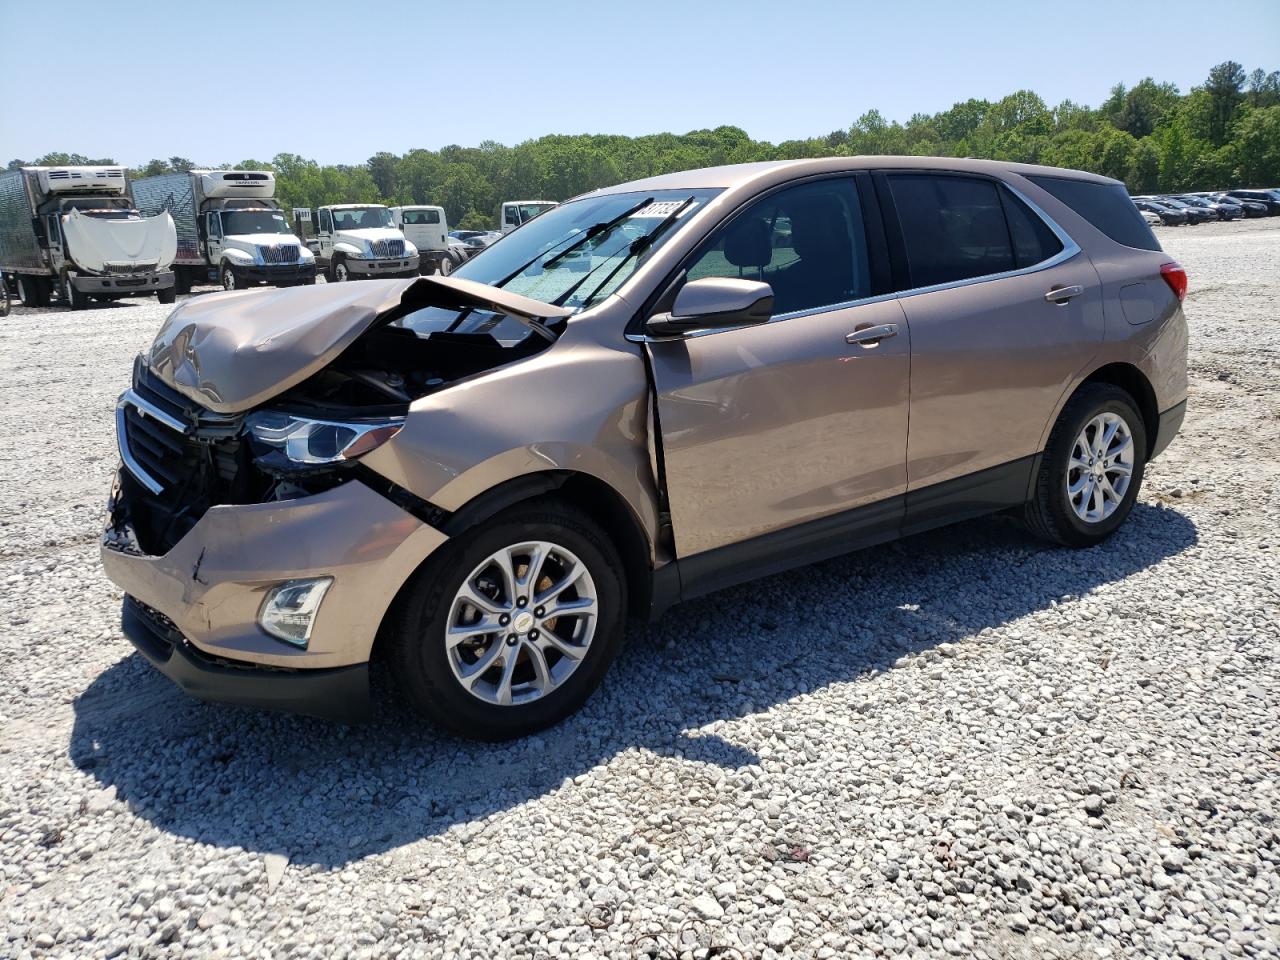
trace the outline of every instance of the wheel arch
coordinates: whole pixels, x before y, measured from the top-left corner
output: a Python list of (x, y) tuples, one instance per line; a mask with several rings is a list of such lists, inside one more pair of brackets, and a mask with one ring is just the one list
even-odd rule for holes
[(451, 514), (441, 527), (452, 539), (516, 504), (540, 497), (552, 497), (580, 509), (599, 525), (610, 538), (622, 558), (628, 590), (628, 609), (633, 616), (647, 617), (652, 589), (652, 544), (640, 520), (623, 495), (603, 480), (589, 473), (567, 470), (550, 470), (516, 477), (479, 494)]
[(1160, 418), (1155, 390), (1147, 376), (1137, 367), (1127, 362), (1113, 362), (1100, 367), (1088, 375), (1072, 392), (1071, 398), (1088, 383), (1105, 383), (1122, 389), (1134, 398), (1143, 419), (1147, 442), (1147, 456), (1150, 457), (1157, 448), (1157, 435), (1159, 430)]
[[(437, 526), (452, 540), (515, 505), (544, 497), (558, 499), (583, 511), (608, 535), (622, 558), (627, 589), (629, 614), (640, 619), (648, 619), (653, 591), (651, 544), (640, 520), (622, 495), (603, 480), (585, 472), (566, 470), (550, 470), (514, 477), (477, 495), (450, 514)], [(371, 657), (380, 657), (385, 644), (384, 629), (415, 579), (414, 574), (434, 558), (434, 551), (407, 577), (384, 613)]]

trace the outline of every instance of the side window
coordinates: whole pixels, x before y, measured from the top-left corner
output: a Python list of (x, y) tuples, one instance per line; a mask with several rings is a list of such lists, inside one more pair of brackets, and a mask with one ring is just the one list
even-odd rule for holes
[(1009, 232), (996, 185), (990, 181), (967, 177), (936, 175), (891, 174), (887, 177), (906, 249), (912, 288), (919, 288), (994, 274), (1014, 269), (1015, 261)]
[(710, 236), (687, 271), (688, 280), (710, 277), (738, 277), (764, 281), (773, 287), (775, 316), (870, 297), (872, 288), (865, 231), (857, 190), (853, 179), (828, 179), (787, 188), (758, 201)]
[(215, 212), (208, 215), (208, 236), (212, 239), (221, 239), (222, 233), (219, 214)]
[(1022, 268), (1040, 263), (1054, 256), (1064, 248), (1057, 236), (1041, 218), (1009, 190), (1002, 187), (1000, 191), (1003, 200), (1017, 267)]
[(326, 233), (331, 233), (333, 229), (331, 211), (327, 209), (322, 209), (319, 214), (320, 230)]
[(61, 239), (59, 225), (59, 214), (54, 214), (49, 216), (49, 229), (48, 236), (51, 244), (61, 244)]
[(440, 216), (439, 211), (434, 210), (422, 211), (422, 217), (421, 222), (425, 224), (438, 224), (440, 221)]

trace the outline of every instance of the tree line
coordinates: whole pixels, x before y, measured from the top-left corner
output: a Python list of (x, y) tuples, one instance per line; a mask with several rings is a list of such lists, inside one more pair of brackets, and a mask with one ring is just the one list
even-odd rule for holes
[[(774, 143), (755, 140), (737, 126), (634, 137), (614, 135), (549, 135), (510, 146), (487, 140), (474, 147), (451, 145), (437, 150), (413, 149), (402, 155), (381, 151), (359, 165), (326, 165), (286, 152), (266, 161), (251, 159), (222, 168), (274, 170), (277, 177), (277, 198), (286, 207), (346, 202), (429, 203), (444, 206), (451, 225), (473, 229), (493, 228), (500, 201), (512, 199), (564, 199), (597, 188), (657, 174), (726, 163), (863, 154), (894, 154), (989, 158), (1083, 169), (1124, 181), (1132, 193), (1177, 192), (1223, 188), (1280, 185), (1280, 71), (1247, 70), (1232, 60), (1213, 67), (1204, 83), (1184, 94), (1174, 85), (1145, 78), (1130, 88), (1117, 84), (1106, 101), (1094, 108), (1067, 100), (1052, 107), (1031, 90), (1019, 90), (997, 101), (970, 99), (936, 114), (917, 113), (904, 123), (886, 121), (877, 109), (864, 113), (849, 127), (818, 137)], [(198, 166), (185, 157), (154, 160), (130, 172), (133, 178), (189, 169)], [(54, 152), (32, 162), (39, 164), (113, 163), (112, 159)], [(10, 169), (26, 162), (13, 159)]]

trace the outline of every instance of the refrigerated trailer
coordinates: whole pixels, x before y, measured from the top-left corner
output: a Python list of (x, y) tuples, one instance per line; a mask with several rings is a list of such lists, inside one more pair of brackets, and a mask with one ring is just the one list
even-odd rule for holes
[(6, 290), (28, 306), (47, 306), (56, 297), (78, 310), (90, 301), (156, 295), (163, 304), (175, 301), (175, 278), (170, 266), (177, 250), (174, 222), (167, 212), (144, 218), (135, 208), (123, 166), (24, 167), (0, 173), (0, 270)]
[(214, 282), (231, 291), (262, 283), (281, 287), (316, 283), (316, 259), (294, 233), (288, 219), (274, 198), (275, 178), (271, 171), (193, 170), (138, 179), (133, 184), (134, 196), (144, 213), (169, 211), (177, 229), (177, 254), (174, 265), (179, 292), (188, 293), (193, 285)]

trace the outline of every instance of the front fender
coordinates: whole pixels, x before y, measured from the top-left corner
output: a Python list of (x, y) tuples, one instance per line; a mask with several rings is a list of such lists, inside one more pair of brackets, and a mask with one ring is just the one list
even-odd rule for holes
[(363, 248), (347, 242), (334, 243), (333, 251), (333, 255), (342, 254), (358, 258), (363, 258), (364, 252)]

